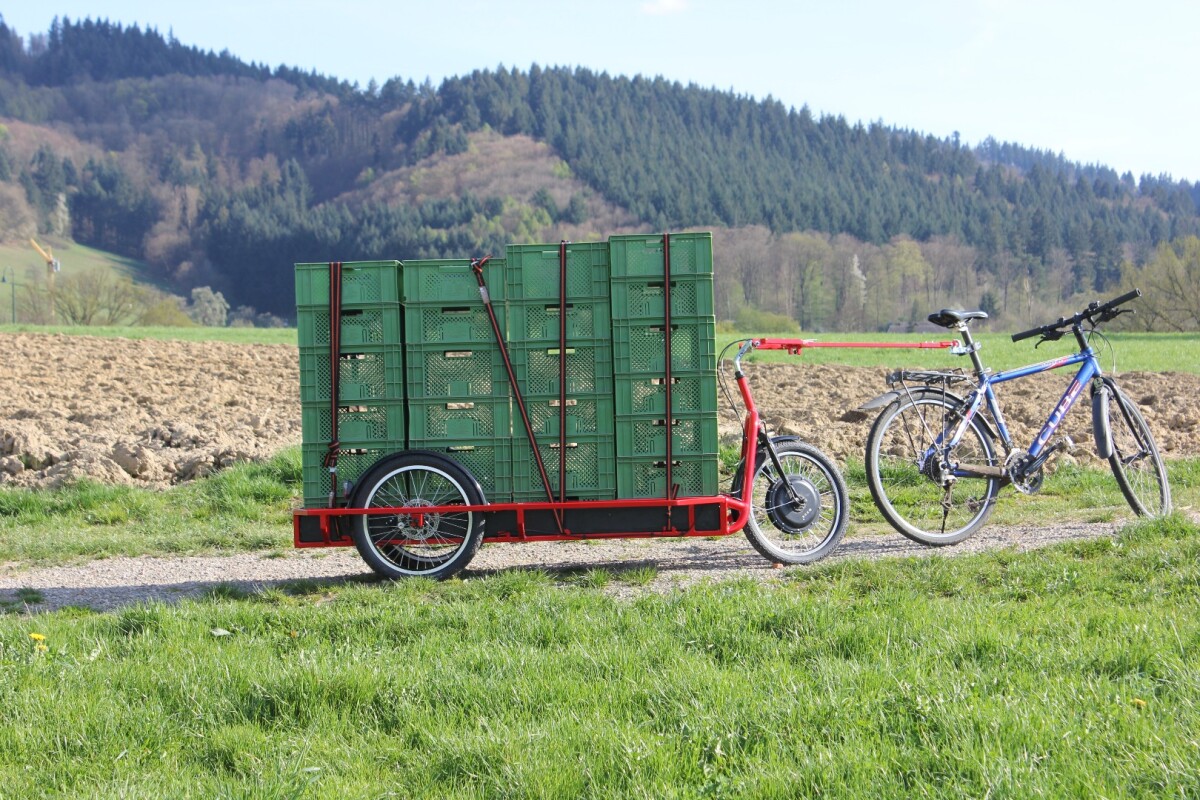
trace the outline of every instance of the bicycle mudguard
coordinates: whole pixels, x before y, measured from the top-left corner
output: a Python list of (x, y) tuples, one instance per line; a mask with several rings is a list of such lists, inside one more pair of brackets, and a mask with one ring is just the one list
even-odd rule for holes
[[(951, 400), (961, 405), (967, 404), (965, 398), (953, 392), (927, 388), (917, 388), (906, 392), (892, 390), (874, 398), (858, 408), (862, 412), (886, 407), (903, 398), (910, 396), (914, 398), (930, 395)], [(985, 434), (994, 440), (999, 438), (997, 433), (990, 420), (983, 414), (977, 414), (974, 418), (983, 429)]]
[(1097, 455), (1102, 459), (1107, 459), (1111, 457), (1113, 452), (1111, 433), (1108, 424), (1109, 420), (1110, 382), (1108, 378), (1102, 378), (1099, 388), (1093, 384), (1092, 397), (1092, 421), (1093, 433), (1096, 444)]

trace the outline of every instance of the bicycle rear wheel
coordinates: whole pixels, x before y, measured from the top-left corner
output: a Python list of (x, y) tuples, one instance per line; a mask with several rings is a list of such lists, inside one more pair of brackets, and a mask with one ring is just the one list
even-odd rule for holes
[(940, 394), (930, 393), (904, 398), (886, 407), (874, 423), (868, 438), (866, 457), (866, 469), (869, 488), (878, 509), (893, 527), (910, 539), (931, 546), (942, 546), (962, 542), (982, 526), (990, 515), (1000, 484), (998, 478), (974, 476), (958, 470), (959, 465), (995, 466), (997, 462), (991, 439), (973, 418), (960, 442), (946, 457), (949, 469), (944, 468), (940, 443), (949, 439), (962, 419), (962, 404)]
[(1117, 482), (1130, 506), (1138, 515), (1154, 517), (1166, 515), (1171, 511), (1171, 497), (1165, 467), (1148, 425), (1135, 404), (1112, 381), (1105, 381), (1112, 392), (1112, 401), (1108, 405), (1108, 426), (1112, 443), (1112, 452), (1108, 460)]

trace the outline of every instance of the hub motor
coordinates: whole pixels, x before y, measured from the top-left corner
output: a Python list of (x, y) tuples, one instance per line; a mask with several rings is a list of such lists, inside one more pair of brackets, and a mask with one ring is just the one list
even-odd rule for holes
[[(768, 490), (766, 500), (766, 511), (773, 524), (781, 530), (791, 533), (802, 533), (816, 521), (820, 513), (821, 505), (820, 495), (815, 486), (803, 476), (795, 475), (786, 477), (787, 482), (777, 479)], [(788, 489), (789, 484), (800, 502), (793, 500)]]

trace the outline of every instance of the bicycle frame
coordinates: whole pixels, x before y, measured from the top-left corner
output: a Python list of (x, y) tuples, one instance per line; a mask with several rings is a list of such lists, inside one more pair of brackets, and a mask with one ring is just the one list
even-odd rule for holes
[[(945, 452), (957, 446), (965, 435), (971, 420), (985, 404), (994, 422), (1006, 452), (1012, 452), (1013, 442), (998, 401), (994, 387), (999, 384), (1060, 368), (1077, 364), (1081, 366), (1026, 452), (1037, 462), (1043, 458), (1047, 445), (1078, 398), (1085, 386), (1103, 375), (1096, 352), (1086, 342), (1077, 328), (1075, 334), (1080, 346), (1080, 352), (1027, 366), (990, 374), (982, 366), (975, 351), (969, 343), (967, 350), (973, 358), (979, 382), (967, 399), (967, 409), (948, 443), (942, 444), (940, 434), (934, 442)], [(959, 476), (980, 474), (979, 469), (961, 468), (953, 471)], [(933, 456), (932, 447), (925, 457)]]

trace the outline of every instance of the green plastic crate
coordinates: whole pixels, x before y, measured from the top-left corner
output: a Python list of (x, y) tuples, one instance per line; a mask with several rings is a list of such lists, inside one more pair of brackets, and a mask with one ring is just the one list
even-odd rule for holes
[[(340, 339), (342, 348), (364, 345), (401, 345), (401, 305), (394, 303), (361, 306), (357, 308), (342, 308), (340, 327)], [(298, 308), (297, 314), (298, 340), (300, 347), (328, 346), (330, 342), (330, 313), (327, 307), (318, 306), (310, 308)]]
[[(405, 342), (410, 345), (445, 343), (495, 345), (495, 335), (489, 314), (484, 306), (478, 302), (473, 305), (421, 304), (409, 304), (405, 306), (404, 316)], [(503, 305), (494, 305), (494, 309), (502, 336), (506, 335), (506, 311)]]
[(513, 465), (512, 454), (513, 442), (509, 437), (495, 439), (445, 440), (409, 439), (409, 450), (429, 450), (445, 454), (467, 469), (480, 485), (488, 502), (508, 502), (512, 499), (513, 485), (512, 473)]
[[(609, 242), (612, 276), (620, 278), (637, 276), (664, 277), (664, 256), (663, 235), (652, 235), (623, 235), (610, 237)], [(713, 274), (712, 236), (711, 232), (670, 234), (670, 267), (672, 276)]]
[[(475, 272), (471, 268), (469, 259), (442, 259), (438, 260), (406, 260), (401, 263), (403, 299), (404, 304), (419, 303), (457, 305), (482, 305), (482, 300)], [(505, 297), (505, 259), (490, 259), (482, 269), (490, 300), (501, 305)]]
[[(557, 300), (560, 296), (561, 274), (559, 244), (531, 244), (527, 245), (509, 245), (506, 249), (506, 270), (507, 298), (511, 300), (527, 300), (534, 299)], [(568, 243), (566, 257), (566, 294), (568, 298), (595, 298), (607, 296), (610, 275), (608, 244), (603, 242)]]
[[(616, 419), (617, 453), (619, 458), (666, 455), (668, 424), (665, 416), (651, 415), (632, 417), (620, 417)], [(674, 415), (670, 421), (672, 456), (676, 458), (687, 456), (701, 456), (718, 452), (717, 416), (713, 414)]]
[[(618, 322), (613, 325), (614, 372), (621, 374), (644, 373), (660, 375), (666, 371), (666, 330), (664, 324), (642, 321)], [(715, 320), (711, 318), (672, 318), (671, 331), (671, 371), (716, 371), (715, 344)]]
[[(338, 405), (338, 439), (365, 442), (405, 441), (405, 403), (399, 400), (373, 401), (350, 405)], [(328, 443), (332, 438), (332, 410), (328, 402), (314, 402), (302, 404), (302, 433), (304, 443)]]
[[(615, 398), (616, 412), (618, 416), (655, 414), (660, 416), (666, 413), (666, 378), (654, 375), (617, 373), (614, 378), (616, 387)], [(672, 413), (677, 414), (700, 413), (716, 414), (718, 410), (717, 380), (715, 371), (690, 372), (682, 371), (672, 373), (671, 394)]]
[(410, 441), (455, 440), (506, 437), (510, 435), (510, 402), (507, 396), (499, 397), (415, 399), (408, 400), (409, 412), (408, 432)]
[[(623, 458), (619, 460), (617, 468), (618, 497), (624, 499), (652, 497), (665, 497), (667, 493), (666, 478), (666, 461), (661, 455), (636, 458)], [(679, 486), (678, 497), (703, 497), (716, 496), (720, 491), (718, 471), (718, 457), (715, 453), (673, 458), (672, 483)]]
[[(614, 435), (613, 395), (609, 394), (589, 395), (571, 395), (566, 398), (566, 435)], [(535, 435), (539, 437), (558, 437), (562, 419), (559, 395), (549, 396), (535, 395), (523, 397)], [(522, 421), (514, 411), (513, 426), (513, 436), (519, 438), (526, 436)]]
[[(575, 342), (566, 347), (566, 392), (570, 395), (612, 393), (612, 349), (608, 340), (594, 340), (587, 342)], [(523, 394), (534, 395), (558, 395), (560, 390), (560, 350), (556, 343), (530, 343), (526, 348), (515, 348), (510, 354), (517, 380)]]
[[(613, 279), (611, 287), (612, 320), (664, 320), (666, 285), (661, 276), (657, 279), (640, 277)], [(714, 315), (713, 280), (711, 274), (672, 278), (670, 287), (672, 317), (709, 317)]]
[[(337, 478), (339, 485), (340, 505), (344, 505), (348, 498), (345, 491), (347, 482), (351, 486), (380, 459), (405, 449), (404, 442), (376, 442), (362, 443), (342, 442), (340, 454), (337, 463)], [(302, 446), (302, 481), (305, 508), (329, 507), (329, 494), (334, 486), (328, 468), (322, 465), (328, 448), (326, 443), (313, 443)]]
[[(614, 437), (602, 435), (580, 435), (568, 437), (566, 450), (561, 449), (556, 437), (539, 440), (538, 448), (554, 493), (558, 496), (560, 464), (560, 454), (566, 452), (566, 496), (582, 499), (603, 499), (616, 497), (616, 461)], [(514, 498), (545, 500), (545, 490), (528, 439), (518, 434), (513, 437), (513, 452)]]
[[(399, 302), (401, 277), (399, 261), (387, 261), (344, 262), (342, 266), (342, 306), (391, 302)], [(296, 306), (329, 306), (329, 263), (301, 263), (295, 265)]]
[(406, 396), (409, 401), (438, 398), (457, 398), (476, 399), (508, 397), (510, 393), (507, 373), (499, 349), (483, 344), (445, 344), (411, 345), (406, 348)]
[[(508, 337), (514, 348), (526, 342), (546, 342), (557, 343), (560, 339), (560, 307), (557, 301), (552, 302), (544, 300), (517, 302), (509, 300), (508, 313), (509, 322)], [(568, 345), (577, 340), (608, 339), (611, 335), (610, 302), (607, 297), (596, 299), (574, 299), (568, 301), (566, 311), (566, 333)]]
[[(339, 387), (339, 401), (344, 404), (359, 404), (372, 401), (399, 400), (404, 399), (404, 349), (398, 346), (363, 346), (342, 349), (339, 359), (340, 382)], [(332, 372), (328, 347), (300, 347), (300, 378), (301, 400), (304, 404), (330, 400), (331, 380)]]

